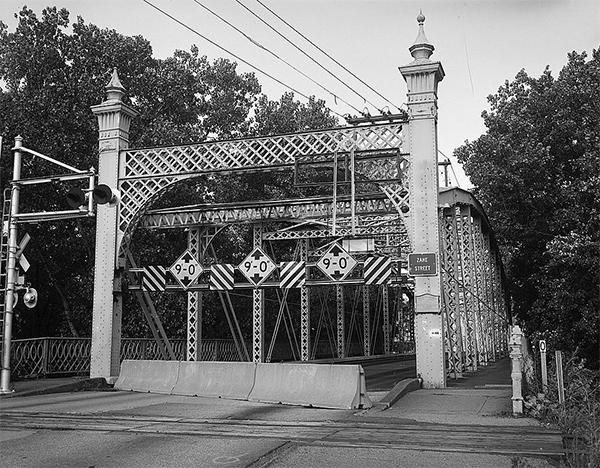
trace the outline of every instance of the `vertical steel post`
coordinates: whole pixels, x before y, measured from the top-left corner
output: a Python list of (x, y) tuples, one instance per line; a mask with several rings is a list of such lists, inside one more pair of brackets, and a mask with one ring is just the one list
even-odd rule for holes
[[(110, 385), (117, 381), (120, 369), (121, 322), (122, 314), (122, 277), (126, 259), (119, 257), (119, 243), (122, 233), (119, 228), (119, 220), (120, 206), (111, 206), (107, 205), (97, 206), (95, 262), (90, 377), (103, 377)], [(128, 148), (130, 123), (136, 112), (122, 101), (125, 91), (119, 79), (115, 68), (109, 83), (106, 87), (106, 100), (101, 104), (90, 108), (99, 121), (99, 147), (98, 182), (116, 190), (123, 167), (119, 152)]]
[(389, 317), (389, 287), (387, 284), (383, 284), (381, 289), (382, 293), (382, 302), (383, 324), (384, 346), (384, 354), (390, 354), (391, 351), (390, 346), (390, 341), (391, 329)]
[[(200, 291), (191, 291), (187, 293), (187, 361), (198, 361), (202, 360), (201, 354), (202, 344), (202, 307), (203, 293)], [(201, 262), (204, 245), (201, 240), (200, 231), (198, 228), (191, 228), (188, 233), (188, 249), (195, 259)]]
[(410, 191), (411, 245), (414, 253), (437, 253), (438, 263), (437, 274), (433, 276), (420, 276), (415, 278), (415, 331), (417, 362), (417, 373), (422, 377), (424, 388), (444, 388), (446, 384), (444, 337), (444, 326), (441, 314), (441, 284), (439, 262), (440, 244), (438, 214), (438, 196), (437, 99), (437, 85), (445, 76), (441, 63), (429, 60), (434, 48), (423, 31), (424, 15), (418, 14), (419, 31), (415, 43), (408, 49), (415, 60), (399, 69), (407, 84), (408, 92), (409, 130), (408, 135), (411, 159), (410, 170)]
[[(264, 289), (254, 288), (253, 291), (253, 362), (258, 363), (264, 362)], [(262, 225), (258, 224), (253, 224), (253, 248), (259, 247), (262, 248)]]
[(11, 379), (11, 347), (12, 333), (13, 311), (17, 273), (16, 269), (18, 242), (18, 228), (16, 216), (19, 211), (20, 185), (14, 182), (21, 178), (21, 162), (22, 154), (20, 150), (22, 146), (22, 137), (18, 135), (15, 139), (13, 166), (13, 181), (11, 199), (11, 216), (9, 226), (8, 252), (7, 262), (6, 281), (5, 306), (2, 366), (0, 377), (0, 393), (5, 394), (11, 392), (10, 377)]
[(337, 358), (345, 358), (345, 323), (344, 302), (343, 287), (340, 283), (335, 285), (336, 297), (337, 327)]
[(371, 331), (370, 316), (370, 294), (369, 285), (362, 285), (363, 305), (363, 331), (364, 353), (365, 356), (371, 356), (370, 343), (370, 335)]
[[(301, 311), (301, 361), (308, 361), (310, 354), (310, 314), (309, 295), (309, 291), (306, 285), (300, 287)], [(299, 239), (300, 247), (300, 260), (306, 262), (308, 259), (308, 239)]]

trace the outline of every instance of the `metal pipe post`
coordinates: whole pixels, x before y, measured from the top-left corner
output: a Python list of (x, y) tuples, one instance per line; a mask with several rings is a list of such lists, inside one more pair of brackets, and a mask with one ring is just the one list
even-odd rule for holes
[(18, 231), (17, 218), (19, 207), (20, 186), (15, 181), (19, 180), (21, 176), (21, 157), (22, 137), (18, 136), (15, 139), (13, 167), (13, 182), (11, 198), (11, 215), (9, 229), (9, 237), (7, 267), (7, 287), (5, 297), (5, 307), (4, 328), (3, 347), (2, 366), (0, 378), (0, 394), (11, 393), (10, 383), (11, 373), (11, 346), (12, 332), (13, 310), (15, 295), (15, 286), (17, 275), (16, 268), (18, 244), (17, 241)]

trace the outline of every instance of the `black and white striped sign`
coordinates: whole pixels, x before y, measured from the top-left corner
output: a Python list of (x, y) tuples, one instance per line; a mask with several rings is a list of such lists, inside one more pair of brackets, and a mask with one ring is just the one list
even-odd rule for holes
[(143, 272), (142, 283), (142, 290), (150, 292), (165, 291), (166, 281), (166, 269), (161, 266), (149, 266), (144, 268)]
[(283, 262), (279, 264), (280, 272), (280, 288), (284, 289), (299, 288), (303, 286), (306, 280), (306, 267), (305, 262)]
[(371, 256), (366, 259), (364, 263), (364, 281), (366, 285), (375, 284), (390, 284), (392, 270), (391, 265), (391, 258), (380, 256)]
[(234, 266), (230, 264), (216, 264), (211, 266), (210, 274), (209, 279), (209, 290), (232, 290), (234, 287)]

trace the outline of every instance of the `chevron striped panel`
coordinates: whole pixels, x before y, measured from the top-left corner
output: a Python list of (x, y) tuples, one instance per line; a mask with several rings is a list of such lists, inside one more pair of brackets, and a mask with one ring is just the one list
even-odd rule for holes
[(371, 256), (366, 259), (364, 265), (364, 280), (366, 285), (375, 284), (390, 284), (392, 270), (391, 265), (391, 258), (380, 256)]
[(165, 291), (166, 281), (166, 269), (161, 266), (149, 266), (144, 268), (142, 280), (142, 290), (150, 292)]
[(280, 286), (282, 289), (299, 288), (305, 284), (306, 278), (306, 263), (302, 261), (300, 262), (284, 262), (280, 263)]
[(216, 264), (211, 266), (211, 269), (209, 277), (209, 290), (232, 290), (234, 287), (234, 266), (231, 264)]

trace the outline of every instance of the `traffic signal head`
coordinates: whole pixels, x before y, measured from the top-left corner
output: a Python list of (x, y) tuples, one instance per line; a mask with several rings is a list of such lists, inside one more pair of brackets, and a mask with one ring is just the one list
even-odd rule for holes
[(115, 206), (119, 201), (120, 195), (117, 189), (113, 189), (109, 186), (105, 184), (98, 184), (93, 191), (93, 199), (99, 204), (109, 204), (109, 206)]
[(87, 195), (82, 189), (78, 188), (71, 188), (67, 194), (67, 202), (72, 208), (77, 209), (86, 204), (87, 202)]
[(35, 307), (37, 304), (38, 298), (38, 294), (35, 288), (28, 287), (23, 297), (23, 301), (26, 306), (26, 307), (31, 308)]

